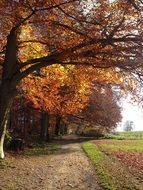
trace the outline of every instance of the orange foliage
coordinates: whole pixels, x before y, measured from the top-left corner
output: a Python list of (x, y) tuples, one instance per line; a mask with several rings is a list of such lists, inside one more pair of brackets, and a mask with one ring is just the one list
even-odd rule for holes
[(67, 67), (60, 65), (54, 65), (56, 66), (52, 66), (41, 69), (40, 73), (36, 77), (36, 73), (32, 75), (29, 75), (22, 83), (22, 88), (27, 99), (32, 102), (33, 106), (36, 108), (50, 112), (50, 113), (62, 115), (74, 113), (79, 111), (80, 110), (87, 104), (88, 100), (88, 96), (89, 96), (92, 85), (92, 81), (90, 81), (90, 77), (87, 77), (86, 73), (81, 72), (82, 68), (76, 68), (73, 66), (67, 66)]

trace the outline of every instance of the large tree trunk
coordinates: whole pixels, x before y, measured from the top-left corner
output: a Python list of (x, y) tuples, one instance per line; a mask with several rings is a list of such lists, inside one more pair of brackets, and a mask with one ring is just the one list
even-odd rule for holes
[(49, 139), (49, 114), (46, 112), (42, 111), (41, 114), (41, 140), (46, 141), (50, 140)]
[(4, 154), (3, 149), (4, 139), (8, 122), (10, 109), (13, 99), (16, 94), (16, 85), (18, 84), (18, 80), (16, 80), (15, 76), (20, 72), (19, 67), (19, 65), (17, 57), (17, 31), (13, 28), (7, 37), (7, 41), (5, 57), (3, 65), (3, 70), (0, 87), (0, 158), (4, 158)]
[(0, 86), (0, 158), (3, 159), (4, 157), (4, 149), (3, 151), (4, 140), (7, 128), (9, 118), (9, 114), (13, 99), (16, 93), (16, 90), (12, 90), (9, 84), (10, 83), (5, 83)]
[(58, 136), (59, 135), (60, 127), (61, 117), (62, 116), (58, 115), (57, 114), (56, 119), (55, 131), (55, 135)]

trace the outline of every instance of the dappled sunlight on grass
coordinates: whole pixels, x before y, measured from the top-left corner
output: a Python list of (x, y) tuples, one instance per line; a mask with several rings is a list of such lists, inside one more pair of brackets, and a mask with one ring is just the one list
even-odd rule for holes
[(33, 156), (48, 155), (55, 154), (59, 149), (60, 151), (60, 146), (59, 144), (47, 143), (38, 143), (34, 145), (32, 149), (28, 149), (24, 151), (23, 155), (26, 156)]

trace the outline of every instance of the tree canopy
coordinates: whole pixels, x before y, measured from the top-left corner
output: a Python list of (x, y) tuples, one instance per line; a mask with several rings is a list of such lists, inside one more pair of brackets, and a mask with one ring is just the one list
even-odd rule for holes
[[(105, 0), (103, 1), (81, 1), (77, 0), (65, 1), (61, 0), (55, 1), (28, 1), (24, 0), (20, 1), (7, 1), (3, 0), (0, 5), (1, 9), (0, 13), (2, 26), (0, 31), (1, 35), (1, 51), (7, 55), (9, 54), (10, 48), (7, 49), (7, 44), (11, 43), (12, 39), (13, 49), (12, 56), (15, 63), (15, 67), (12, 66), (12, 57), (10, 61), (11, 69), (15, 68), (12, 74), (15, 73), (15, 77), (18, 80), (27, 75), (32, 71), (44, 66), (57, 63), (66, 64), (74, 64), (91, 65), (96, 68), (119, 68), (128, 71), (136, 68), (140, 71), (142, 64), (142, 13), (136, 9), (137, 4), (142, 9), (140, 0), (136, 2), (136, 6), (130, 1), (124, 1), (120, 0), (110, 1)], [(5, 65), (3, 65), (7, 78), (10, 71), (6, 71)], [(8, 40), (6, 37), (9, 35)], [(0, 58), (3, 59), (4, 55)]]

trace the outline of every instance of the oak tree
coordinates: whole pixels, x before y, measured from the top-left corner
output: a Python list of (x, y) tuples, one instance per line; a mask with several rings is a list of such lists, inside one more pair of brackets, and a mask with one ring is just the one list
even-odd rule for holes
[[(7, 122), (10, 108), (14, 97), (16, 96), (17, 92), (16, 88), (20, 81), (31, 73), (39, 68), (59, 63), (65, 65), (70, 64), (91, 65), (95, 68), (100, 68), (104, 69), (109, 68), (114, 68), (121, 71), (123, 70), (127, 72), (136, 70), (140, 73), (142, 70), (142, 14), (142, 1), (138, 0), (134, 1), (124, 0), (107, 1), (109, 0), (86, 1), (74, 0), (43, 0), (42, 2), (39, 0), (0, 0), (0, 17), (1, 23), (0, 36), (1, 46), (0, 44), (1, 54), (1, 58), (2, 76), (0, 88), (0, 157), (4, 159), (3, 145)], [(39, 51), (39, 55), (26, 56), (34, 47), (34, 51)], [(27, 36), (26, 30), (30, 30), (31, 34)]]

